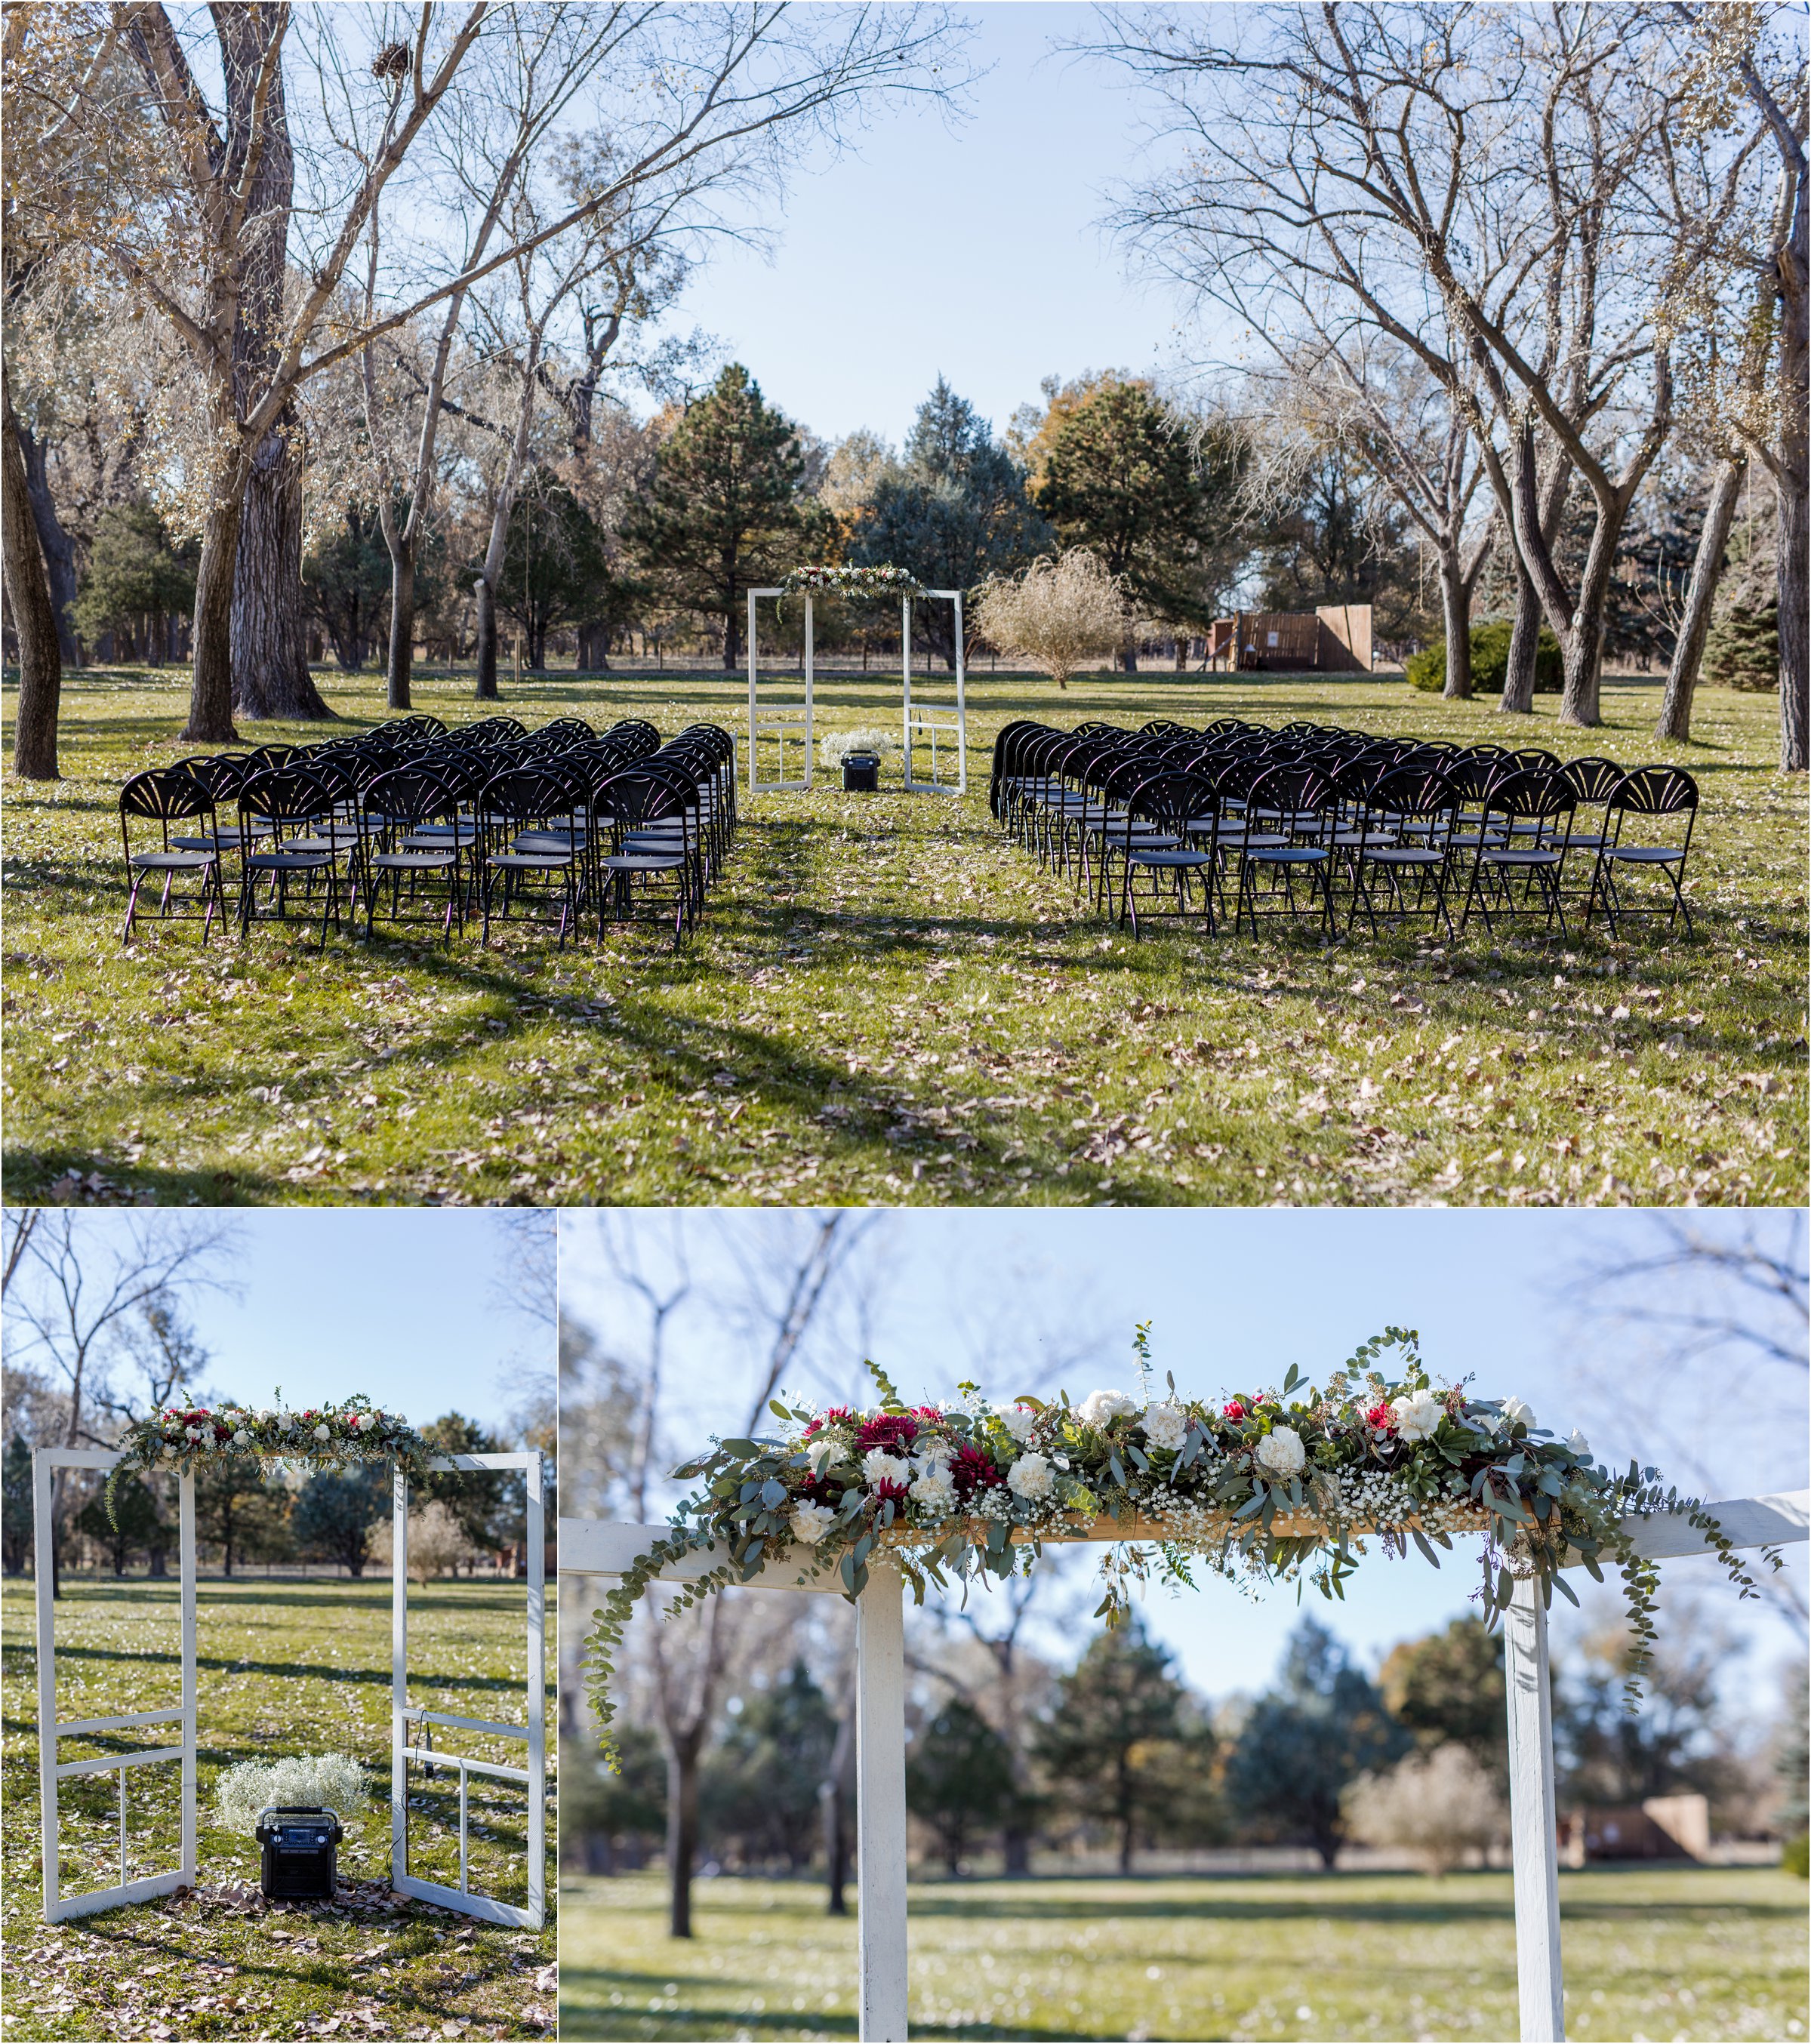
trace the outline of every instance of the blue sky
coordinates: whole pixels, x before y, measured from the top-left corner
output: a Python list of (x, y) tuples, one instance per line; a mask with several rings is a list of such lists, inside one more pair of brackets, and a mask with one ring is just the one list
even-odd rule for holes
[(420, 1424), (454, 1408), (496, 1429), (532, 1390), (550, 1381), (555, 1370), (552, 1327), (536, 1324), (502, 1301), (494, 1281), (505, 1249), (498, 1216), (483, 1211), (291, 1209), (235, 1217), (240, 1243), (233, 1265), (241, 1295), (203, 1294), (191, 1301), (189, 1315), (212, 1356), (206, 1381), (217, 1393), (262, 1403), (280, 1385), (291, 1400), (340, 1398), (359, 1391)]
[[(1542, 1424), (1582, 1425), (1603, 1456), (1655, 1455), (1655, 1427), (1671, 1423), (1701, 1446), (1712, 1497), (1799, 1488), (1807, 1482), (1803, 1377), (1764, 1408), (1738, 1393), (1726, 1363), (1678, 1385), (1654, 1373), (1639, 1338), (1582, 1329), (1556, 1292), (1561, 1272), (1581, 1250), (1643, 1239), (1640, 1215), (1445, 1212), (1025, 1212), (982, 1209), (891, 1216), (881, 1257), (887, 1269), (862, 1314), (846, 1308), (817, 1361), (793, 1374), (793, 1388), (821, 1397), (859, 1389), (855, 1364), (866, 1347), (908, 1395), (944, 1395), (966, 1374), (1007, 1397), (1080, 1328), (1100, 1330), (1087, 1359), (1064, 1362), (1060, 1382), (1076, 1398), (1098, 1385), (1134, 1385), (1129, 1339), (1135, 1321), (1152, 1320), (1158, 1374), (1171, 1370), (1184, 1390), (1208, 1392), (1280, 1378), (1290, 1362), (1321, 1376), (1387, 1324), (1418, 1328), (1430, 1368), (1452, 1379), (1475, 1372), (1481, 1390), (1527, 1398)], [(675, 1445), (744, 1425), (752, 1346), (730, 1312), (732, 1249), (776, 1270), (793, 1217), (740, 1212), (692, 1223), (694, 1270), (706, 1296), (679, 1316), (670, 1379), (685, 1388), (671, 1429)], [(1199, 1595), (1152, 1591), (1144, 1608), (1152, 1631), (1176, 1649), (1192, 1681), (1210, 1695), (1263, 1686), (1298, 1616), (1293, 1591), (1249, 1602), (1230, 1585), (1213, 1582)], [(1373, 1554), (1340, 1606), (1305, 1596), (1366, 1662), (1464, 1612), (1476, 1579), (1468, 1554), (1436, 1571)], [(1739, 1648), (1732, 1679), (1764, 1682), (1794, 1641), (1785, 1623), (1720, 1592), (1711, 1561), (1669, 1563), (1667, 1583), (1706, 1591), (1705, 1617), (1727, 1627)], [(563, 1220), (562, 1301), (632, 1353), (640, 1329), (604, 1274), (592, 1216)], [(1055, 1602), (1066, 1628), (1090, 1629), (1081, 1586)], [(657, 1239), (675, 1224), (669, 1216), (629, 1217)], [(1555, 1621), (1562, 1644), (1582, 1625), (1569, 1612)], [(1067, 1659), (1073, 1629), (1046, 1642)], [(1790, 1550), (1802, 1582), (1805, 1549)]]
[(940, 372), (1001, 430), (1018, 403), (1038, 400), (1040, 378), (1113, 367), (1145, 371), (1168, 361), (1178, 310), (1164, 288), (1129, 280), (1121, 254), (1098, 227), (1110, 186), (1134, 167), (1139, 107), (1116, 66), (1052, 52), (1053, 44), (1093, 32), (1093, 10), (1083, 5), (996, 1), (960, 10), (979, 29), (971, 53), (986, 73), (973, 88), (969, 118), (950, 121), (929, 106), (880, 117), (848, 156), (802, 164), (774, 226), (773, 256), (722, 244), (688, 286), (671, 325), (704, 328), (756, 375), (768, 399), (827, 440), (868, 425), (898, 443)]

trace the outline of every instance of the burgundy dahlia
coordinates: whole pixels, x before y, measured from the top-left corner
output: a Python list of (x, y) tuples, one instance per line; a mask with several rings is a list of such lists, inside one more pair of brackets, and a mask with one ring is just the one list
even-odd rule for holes
[(877, 1502), (891, 1501), (902, 1504), (909, 1496), (907, 1487), (902, 1483), (890, 1481), (882, 1481), (874, 1487), (872, 1495)]
[(879, 1447), (892, 1453), (908, 1446), (919, 1431), (919, 1420), (909, 1414), (880, 1413), (862, 1424), (856, 1435), (856, 1447), (858, 1455)]
[(847, 1421), (852, 1416), (850, 1409), (846, 1408), (832, 1408), (813, 1419), (805, 1428), (802, 1438), (809, 1439), (825, 1429)]
[(1000, 1487), (1005, 1481), (1005, 1475), (986, 1452), (972, 1447), (959, 1450), (951, 1466), (951, 1482), (956, 1496), (966, 1503), (984, 1489)]

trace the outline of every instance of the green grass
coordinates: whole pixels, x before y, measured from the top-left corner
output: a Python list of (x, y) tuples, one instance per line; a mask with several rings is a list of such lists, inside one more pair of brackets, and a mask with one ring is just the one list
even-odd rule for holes
[[(978, 674), (971, 718), (975, 790), (966, 801), (816, 791), (753, 800), (703, 926), (677, 957), (645, 926), (566, 951), (519, 932), (480, 949), (294, 937), (261, 928), (245, 945), (154, 932), (122, 955), (116, 791), (130, 770), (175, 756), (186, 686), (179, 677), (84, 674), (67, 683), (63, 785), (6, 785), (6, 1195), (13, 1201), (767, 1202), (1798, 1203), (1804, 1199), (1805, 780), (1777, 774), (1771, 700), (1706, 690), (1690, 747), (1654, 744), (1655, 683), (1611, 681), (1601, 730), (1560, 731), (1548, 697), (1526, 723), (1414, 693), (1398, 677), (1086, 677), (1064, 696), (1031, 676)], [(1597, 933), (1544, 943), (1474, 932), (1454, 949), (1404, 937), (1336, 946), (1163, 932), (1136, 946), (1074, 905), (1070, 886), (1000, 840), (985, 809), (990, 736), (1009, 717), (1209, 719), (1227, 713), (1489, 740), (1686, 763), (1705, 790), (1690, 882), (1698, 939), (1644, 925), (1615, 945)], [(532, 722), (561, 713), (739, 724), (746, 697), (736, 680), (690, 672), (659, 678), (553, 674), (507, 691), (503, 707)], [(821, 729), (890, 722), (898, 683), (837, 676), (819, 686)], [(334, 706), (352, 720), (380, 714), (377, 678), (322, 677)], [(468, 679), (423, 678), (417, 705), (454, 720), (472, 713)], [(319, 734), (260, 726), (256, 738)]]
[[(1505, 2038), (1517, 2034), (1513, 1908), (1509, 1875), (1456, 1875), (1436, 1884), (1415, 1875), (1113, 1881), (1085, 1879), (915, 1884), (911, 1892), (910, 2025), (914, 2038)], [(689, 1944), (666, 1937), (659, 1877), (566, 1879), (561, 1969), (562, 2039), (841, 2038), (855, 2036), (856, 1923), (824, 1915), (821, 1889), (803, 1883), (725, 1879), (697, 1885), (697, 1937)], [(1806, 2013), (1805, 1887), (1778, 1870), (1696, 1869), (1563, 1873), (1561, 1888), (1569, 2035), (1576, 2039), (1804, 2038)]]
[[(30, 1582), (7, 1581), (3, 1595), (3, 1937), (8, 2037), (78, 2039), (317, 2037), (329, 2018), (349, 2037), (540, 2036), (553, 2020), (554, 1927), (529, 1934), (387, 1896), (391, 1592), (388, 1581), (257, 1577), (201, 1584), (198, 1596), (198, 1892), (190, 1900), (124, 1907), (50, 1927), (40, 1917), (35, 1634)], [(212, 1786), (221, 1769), (240, 1760), (322, 1751), (352, 1753), (371, 1769), (371, 1800), (340, 1850), (339, 1873), (354, 1899), (336, 1910), (296, 1904), (253, 1914), (241, 1892), (258, 1885), (258, 1846), (212, 1822)], [(59, 1717), (62, 1721), (169, 1708), (181, 1701), (175, 1584), (68, 1578), (56, 1616)], [(435, 1583), (409, 1592), (411, 1701), (462, 1715), (520, 1721), (524, 1646), (522, 1590), (511, 1585)], [(113, 1884), (120, 1877), (116, 1775), (66, 1779), (60, 1798), (60, 1880), (68, 1895)], [(525, 1793), (513, 1784), (471, 1796), (471, 1888), (520, 1905), (526, 1898)], [(129, 1869), (134, 1877), (174, 1867), (179, 1858), (179, 1769), (160, 1764), (134, 1769), (129, 1781)], [(456, 1792), (411, 1772), (410, 1868), (457, 1885)], [(60, 1744), (63, 1762), (176, 1741), (168, 1725)], [(521, 1743), (454, 1733), (443, 1739), (470, 1756), (521, 1765)]]

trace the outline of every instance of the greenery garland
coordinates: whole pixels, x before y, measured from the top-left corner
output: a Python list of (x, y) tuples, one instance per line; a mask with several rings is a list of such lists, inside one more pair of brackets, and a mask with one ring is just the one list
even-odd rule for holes
[[(1577, 1604), (1561, 1563), (1574, 1557), (1601, 1583), (1606, 1558), (1619, 1572), (1633, 1642), (1626, 1692), (1632, 1708), (1651, 1658), (1659, 1571), (1622, 1528), (1625, 1516), (1684, 1514), (1745, 1596), (1756, 1587), (1713, 1516), (1632, 1462), (1623, 1473), (1594, 1462), (1581, 1433), (1559, 1440), (1519, 1398), (1479, 1399), (1428, 1377), (1413, 1331), (1386, 1328), (1317, 1389), (1291, 1366), (1281, 1385), (1209, 1402), (1153, 1394), (1148, 1323), (1135, 1331), (1140, 1391), (990, 1404), (967, 1382), (952, 1405), (907, 1407), (883, 1370), (868, 1362), (881, 1397), (875, 1409), (815, 1411), (772, 1400), (777, 1435), (722, 1439), (673, 1473), (702, 1485), (674, 1510), (671, 1531), (636, 1558), (598, 1610), (585, 1644), (587, 1688), (606, 1762), (616, 1765), (609, 1678), (629, 1618), (660, 1571), (706, 1549), (723, 1558), (679, 1589), (667, 1616), (776, 1562), (799, 1565), (801, 1585), (835, 1570), (848, 1600), (861, 1594), (876, 1550), (884, 1549), (922, 1603), (927, 1589), (1030, 1571), (1047, 1541), (1107, 1539), (1101, 1616), (1112, 1627), (1129, 1616), (1131, 1584), (1150, 1576), (1192, 1588), (1198, 1560), (1217, 1573), (1264, 1584), (1309, 1579), (1328, 1597), (1340, 1597), (1371, 1537), (1396, 1555), (1413, 1546), (1435, 1567), (1457, 1534), (1481, 1534), (1486, 1622), (1496, 1625), (1519, 1580), (1536, 1577), (1548, 1608), (1555, 1589)], [(1378, 1366), (1394, 1350), (1395, 1374)]]
[(172, 1405), (131, 1425), (120, 1444), (120, 1459), (109, 1473), (105, 1495), (109, 1517), (117, 1527), (115, 1502), (117, 1484), (129, 1473), (187, 1473), (248, 1454), (311, 1469), (338, 1469), (376, 1461), (390, 1461), (419, 1483), (436, 1451), (401, 1415), (383, 1412), (362, 1393), (338, 1403), (290, 1409), (277, 1389), (274, 1406), (255, 1410), (231, 1401), (213, 1408)]
[(896, 600), (921, 597), (928, 592), (911, 571), (889, 565), (860, 566), (825, 566), (798, 567), (788, 571), (781, 584), (782, 598), (796, 595), (834, 595), (857, 599), (891, 598)]

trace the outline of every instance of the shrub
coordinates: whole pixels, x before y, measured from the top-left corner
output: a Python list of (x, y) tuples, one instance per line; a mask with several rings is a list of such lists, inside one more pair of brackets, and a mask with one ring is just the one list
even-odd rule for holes
[(1494, 1781), (1467, 1748), (1450, 1742), (1424, 1756), (1410, 1755), (1387, 1773), (1364, 1774), (1347, 1790), (1342, 1800), (1348, 1832), (1363, 1843), (1402, 1848), (1412, 1853), (1429, 1873), (1437, 1877), (1460, 1863), (1468, 1849), (1482, 1850), (1503, 1836), (1507, 1815)]
[(1735, 605), (1714, 622), (1705, 642), (1702, 672), (1706, 682), (1745, 692), (1765, 693), (1778, 689), (1779, 653), (1777, 605), (1762, 607)]
[[(1472, 627), (1471, 636), (1473, 689), (1478, 695), (1501, 692), (1506, 674), (1513, 623), (1509, 618), (1490, 619)], [(1425, 692), (1442, 693), (1446, 685), (1446, 644), (1443, 637), (1408, 659), (1405, 674), (1411, 686)], [(1559, 693), (1563, 682), (1559, 645), (1551, 632), (1544, 623), (1538, 634), (1535, 686), (1536, 693)]]
[(1802, 1879), (1811, 1878), (1811, 1837), (1802, 1832), (1786, 1841), (1782, 1848), (1781, 1864), (1783, 1869)]
[[(408, 1516), (408, 1573), (422, 1584), (441, 1574), (456, 1574), (459, 1564), (474, 1560), (478, 1551), (454, 1509), (444, 1500), (434, 1500)], [(370, 1556), (381, 1565), (394, 1566), (394, 1519), (387, 1518), (374, 1522), (367, 1535)]]
[(1002, 654), (1031, 659), (1066, 689), (1067, 678), (1089, 659), (1111, 654), (1125, 641), (1132, 623), (1125, 586), (1091, 551), (1080, 547), (1034, 561), (1017, 579), (990, 582), (982, 591), (975, 613), (979, 629)]
[(289, 1758), (273, 1762), (246, 1762), (227, 1769), (216, 1785), (215, 1812), (222, 1826), (247, 1836), (253, 1835), (259, 1813), (271, 1805), (325, 1805), (333, 1809), (348, 1827), (362, 1812), (368, 1793), (363, 1765), (349, 1756), (323, 1754)]

